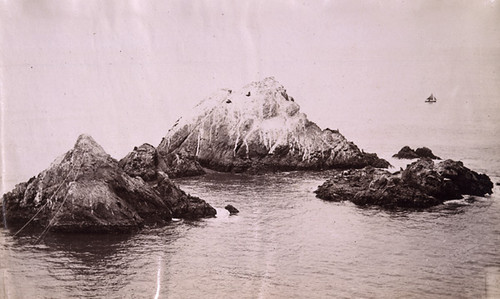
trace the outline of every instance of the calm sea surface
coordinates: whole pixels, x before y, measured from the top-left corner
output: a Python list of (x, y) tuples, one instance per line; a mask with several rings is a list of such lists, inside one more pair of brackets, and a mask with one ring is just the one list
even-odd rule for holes
[[(13, 237), (10, 229), (0, 228), (0, 284), (6, 285), (0, 296), (7, 294), (14, 298), (301, 298), (387, 298), (393, 297), (416, 298), (500, 298), (500, 188), (496, 185), (493, 195), (471, 202), (460, 200), (422, 212), (386, 211), (376, 208), (359, 208), (350, 203), (330, 203), (316, 198), (313, 191), (328, 178), (328, 172), (291, 172), (258, 176), (211, 174), (202, 177), (175, 180), (186, 192), (203, 198), (218, 209), (218, 217), (195, 222), (180, 221), (163, 228), (145, 229), (139, 233), (127, 235), (67, 235), (49, 234), (36, 246), (37, 233)], [(409, 107), (412, 114), (386, 116), (387, 121), (369, 120), (361, 128), (348, 123), (349, 130), (340, 129), (346, 136), (367, 150), (388, 158), (404, 145), (431, 147), (436, 155), (464, 161), (466, 166), (489, 175), (495, 183), (500, 181), (500, 157), (499, 124), (487, 107), (478, 109), (471, 115), (458, 109), (455, 117), (449, 117), (451, 108), (438, 104)], [(231, 216), (222, 207), (230, 203), (240, 210), (239, 215)], [(390, 160), (398, 168), (409, 162)]]

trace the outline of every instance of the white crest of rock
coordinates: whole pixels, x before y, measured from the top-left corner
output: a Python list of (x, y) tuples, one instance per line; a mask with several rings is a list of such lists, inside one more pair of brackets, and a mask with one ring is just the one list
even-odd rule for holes
[[(306, 115), (300, 112), (300, 107), (293, 98), (288, 96), (284, 87), (271, 76), (261, 81), (251, 83), (238, 90), (222, 89), (202, 101), (192, 110), (191, 114), (180, 118), (168, 132), (162, 144), (169, 150), (171, 140), (174, 135), (187, 126), (188, 139), (196, 141), (195, 155), (199, 156), (206, 146), (211, 143), (215, 136), (222, 130), (229, 135), (229, 141), (234, 147), (234, 156), (240, 147), (245, 148), (248, 156), (249, 149), (248, 145), (251, 140), (265, 146), (270, 155), (280, 146), (288, 146), (292, 152), (297, 151), (303, 155), (303, 159), (307, 159), (311, 152), (331, 148), (335, 146), (331, 137), (327, 139), (323, 138), (321, 131), (315, 124), (308, 121)], [(307, 128), (313, 126), (316, 134), (308, 134)], [(313, 140), (318, 133), (321, 140)]]

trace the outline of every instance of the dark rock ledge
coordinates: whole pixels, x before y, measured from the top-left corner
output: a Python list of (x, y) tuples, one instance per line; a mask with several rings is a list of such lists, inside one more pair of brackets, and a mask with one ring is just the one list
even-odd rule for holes
[(315, 191), (317, 197), (331, 201), (350, 201), (359, 206), (373, 205), (388, 208), (403, 208), (422, 209), (441, 204), (446, 200), (459, 199), (465, 195), (482, 196), (492, 193), (493, 184), (487, 175), (475, 172), (465, 167), (461, 161), (446, 160), (436, 164), (430, 158), (423, 158), (411, 164), (403, 171), (393, 174), (386, 170), (369, 167), (362, 169), (355, 169), (338, 172)]
[[(173, 217), (188, 218), (213, 217), (216, 213), (215, 209), (201, 199), (188, 195), (171, 182), (165, 173), (153, 171), (144, 165), (137, 165), (137, 169), (121, 168), (118, 162), (110, 156), (89, 135), (81, 135), (72, 149), (52, 163), (50, 167), (28, 181), (17, 185), (14, 189), (2, 196), (2, 222), (8, 226), (18, 226), (29, 222), (31, 226), (48, 228), (53, 231), (78, 232), (126, 232), (138, 229), (146, 225), (162, 225), (168, 223)], [(147, 146), (134, 153), (139, 156), (145, 155), (148, 151)], [(142, 166), (149, 169), (144, 172)], [(146, 163), (154, 163), (146, 159)]]

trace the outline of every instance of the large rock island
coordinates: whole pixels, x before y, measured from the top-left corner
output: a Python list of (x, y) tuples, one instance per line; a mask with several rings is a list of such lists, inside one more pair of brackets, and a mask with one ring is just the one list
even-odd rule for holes
[(134, 230), (146, 224), (164, 224), (170, 221), (172, 217), (195, 218), (215, 216), (216, 210), (201, 199), (188, 195), (171, 182), (163, 172), (152, 172), (132, 176), (119, 166), (118, 162), (109, 155), (89, 135), (80, 135), (73, 149), (54, 161), (50, 167), (28, 181), (17, 185), (12, 191), (3, 195), (2, 199), (4, 223), (8, 225), (22, 225), (28, 222), (32, 225), (48, 228), (53, 231), (80, 232), (124, 232)]
[(366, 206), (373, 205), (388, 208), (404, 208), (421, 209), (438, 205), (448, 200), (460, 199), (465, 195), (482, 196), (492, 193), (493, 184), (487, 175), (478, 173), (467, 168), (460, 161), (446, 160), (436, 164), (431, 158), (423, 158), (411, 164), (404, 170), (393, 174), (386, 170), (369, 167), (362, 169), (346, 170), (335, 174), (315, 191), (318, 197), (330, 201), (350, 201), (359, 206)]
[(313, 122), (309, 121), (296, 102), (274, 78), (270, 77), (258, 82), (254, 82), (238, 90), (224, 89), (200, 102), (193, 110), (192, 115), (180, 118), (168, 132), (157, 149), (158, 160), (156, 165), (171, 176), (195, 175), (203, 173), (203, 167), (213, 170), (227, 172), (247, 172), (251, 173), (280, 170), (313, 170), (339, 168), (361, 168), (369, 165), (377, 167), (387, 167), (389, 163), (373, 154), (363, 152), (354, 143), (350, 142), (338, 131), (327, 129), (322, 130)]

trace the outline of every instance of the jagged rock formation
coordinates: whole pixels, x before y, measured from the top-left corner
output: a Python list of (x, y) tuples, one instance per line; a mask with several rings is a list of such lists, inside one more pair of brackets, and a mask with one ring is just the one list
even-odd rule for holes
[(338, 173), (316, 189), (317, 197), (331, 201), (351, 201), (357, 205), (374, 205), (389, 208), (394, 208), (398, 207), (419, 209), (426, 208), (440, 204), (447, 200), (460, 199), (464, 195), (482, 196), (492, 193), (493, 184), (487, 175), (475, 172), (463, 166), (463, 162), (448, 160), (436, 164), (429, 158), (423, 158), (411, 164), (401, 172), (392, 174), (388, 171), (371, 167), (355, 170), (348, 170)]
[(434, 155), (430, 149), (426, 147), (418, 148), (415, 150), (412, 149), (408, 146), (404, 146), (398, 153), (393, 155), (393, 157), (401, 159), (408, 159), (427, 158), (440, 160), (441, 158)]
[(32, 225), (47, 227), (54, 231), (83, 232), (123, 232), (137, 229), (146, 224), (165, 224), (182, 211), (188, 211), (177, 216), (192, 217), (215, 216), (215, 210), (202, 200), (186, 194), (172, 183), (164, 174), (147, 172), (142, 175), (149, 180), (155, 179), (155, 185), (146, 183), (141, 176), (131, 177), (119, 166), (118, 162), (110, 156), (89, 135), (80, 135), (73, 149), (54, 161), (50, 167), (28, 181), (17, 185), (12, 191), (3, 195), (2, 199), (5, 221), (8, 225), (23, 224), (32, 219)]
[(228, 172), (256, 172), (278, 170), (296, 170), (342, 168), (359, 168), (369, 165), (380, 167), (386, 167), (390, 164), (373, 154), (365, 153), (336, 130), (322, 130), (314, 123), (308, 120), (305, 114), (301, 113), (299, 105), (274, 78), (267, 78), (262, 81), (252, 83), (239, 90), (222, 90), (198, 104), (193, 111), (193, 115), (180, 118), (163, 139), (157, 149), (159, 157), (167, 166), (174, 160), (184, 161), (188, 159), (195, 160), (204, 167), (214, 170)]

